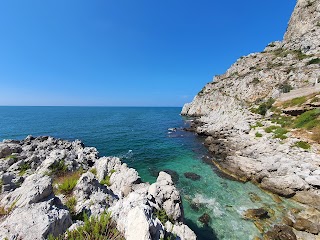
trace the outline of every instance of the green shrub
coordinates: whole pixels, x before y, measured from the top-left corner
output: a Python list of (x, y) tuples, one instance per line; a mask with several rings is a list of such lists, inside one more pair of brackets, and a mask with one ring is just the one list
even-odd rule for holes
[(125, 239), (117, 229), (116, 224), (111, 218), (111, 213), (104, 213), (99, 217), (95, 217), (93, 216), (89, 218), (86, 214), (84, 217), (84, 225), (79, 227), (71, 232), (66, 232), (68, 234), (57, 237), (49, 236), (48, 240), (82, 240), (80, 239), (89, 240), (101, 240), (105, 239), (112, 240), (123, 240)]
[(272, 125), (264, 129), (266, 133), (270, 133), (274, 131), (274, 130), (279, 128), (279, 126)]
[(73, 215), (75, 214), (75, 208), (77, 201), (75, 197), (72, 197), (67, 200), (65, 205), (66, 205), (69, 210), (72, 216)]
[(295, 143), (294, 146), (304, 149), (310, 149), (311, 145), (306, 142), (302, 141), (299, 141)]
[(320, 58), (317, 58), (313, 59), (309, 61), (308, 61), (307, 65), (316, 64), (320, 64)]
[(62, 175), (66, 173), (68, 169), (66, 165), (65, 166), (65, 161), (63, 160), (59, 160), (61, 161), (55, 162), (48, 168), (50, 169), (52, 174), (58, 175)]
[(257, 132), (255, 134), (256, 137), (262, 137), (263, 135), (261, 133)]
[(286, 82), (284, 83), (279, 86), (279, 90), (283, 93), (288, 93), (289, 92), (294, 88), (288, 83)]
[(297, 118), (295, 121), (295, 128), (302, 128), (311, 129), (319, 125), (320, 124), (320, 120), (318, 118), (320, 115), (320, 109), (315, 109), (306, 112), (297, 117)]
[(97, 173), (97, 169), (96, 168), (92, 168), (91, 170), (90, 168), (90, 172), (94, 174), (95, 176)]
[(112, 175), (112, 174), (116, 172), (116, 170), (112, 169), (108, 175), (107, 176), (106, 175), (104, 179), (100, 181), (100, 184), (107, 185), (107, 186), (111, 186), (110, 179)]
[(307, 99), (304, 95), (303, 97), (298, 97), (291, 100), (287, 101), (283, 104), (283, 107), (300, 106), (307, 101)]
[(280, 127), (288, 127), (292, 126), (293, 122), (293, 117), (291, 116), (287, 116), (273, 115), (271, 121), (272, 123), (276, 123), (280, 125), (282, 126)]
[(170, 219), (166, 213), (166, 211), (162, 208), (158, 210), (155, 210), (155, 214), (156, 216), (160, 221), (164, 226), (167, 221), (172, 221), (172, 219)]
[(287, 138), (287, 136), (285, 134), (289, 131), (283, 128), (278, 128), (276, 129), (275, 129), (273, 137), (276, 138), (282, 139), (283, 140)]
[(268, 110), (269, 109), (270, 109), (275, 101), (273, 98), (269, 98), (266, 102), (264, 102), (261, 104), (259, 106), (257, 110), (257, 113), (261, 115), (265, 115)]
[(79, 178), (83, 171), (79, 170), (75, 172), (71, 172), (62, 176), (56, 179), (54, 183), (57, 184), (57, 188), (58, 192), (56, 193), (70, 194), (76, 185)]
[(19, 175), (22, 176), (23, 176), (28, 169), (31, 169), (31, 165), (28, 163), (24, 163), (20, 165), (19, 168)]
[(5, 160), (7, 160), (12, 159), (17, 160), (18, 157), (15, 155), (12, 154), (10, 155), (6, 157), (5, 156)]

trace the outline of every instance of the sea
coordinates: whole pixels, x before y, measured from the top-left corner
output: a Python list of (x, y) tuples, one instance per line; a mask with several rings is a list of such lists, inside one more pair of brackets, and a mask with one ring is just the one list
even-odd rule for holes
[[(204, 138), (182, 129), (189, 126), (191, 120), (180, 115), (181, 108), (175, 107), (0, 107), (0, 141), (7, 139), (23, 139), (29, 135), (38, 136), (46, 135), (69, 140), (79, 139), (87, 146), (97, 147), (100, 156), (118, 156), (126, 163), (137, 170), (143, 181), (151, 183), (155, 182), (159, 171), (166, 171), (172, 174), (176, 185), (182, 196), (186, 223), (197, 235), (199, 240), (210, 239), (247, 240), (262, 236), (253, 221), (244, 219), (243, 212), (248, 209), (264, 207), (272, 210), (273, 214), (281, 218), (281, 212), (290, 207), (295, 207), (295, 203), (285, 200), (276, 202), (271, 194), (263, 191), (252, 183), (242, 183), (224, 175), (212, 163), (212, 158), (203, 144)], [(189, 179), (184, 175), (189, 172), (199, 174), (200, 179), (196, 180)], [(210, 221), (206, 224), (202, 223), (199, 218), (205, 214)]]

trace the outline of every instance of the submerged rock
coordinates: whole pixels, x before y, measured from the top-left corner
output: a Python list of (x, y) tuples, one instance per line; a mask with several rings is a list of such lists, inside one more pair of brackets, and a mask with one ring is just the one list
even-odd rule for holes
[(250, 219), (264, 219), (269, 217), (268, 212), (268, 211), (263, 208), (260, 208), (256, 209), (249, 209), (245, 211), (243, 215), (245, 217), (243, 218)]
[(184, 175), (185, 177), (190, 179), (194, 181), (200, 180), (201, 176), (195, 173), (189, 172), (188, 172), (184, 173)]
[(198, 218), (198, 220), (202, 223), (206, 225), (208, 225), (208, 224), (211, 220), (211, 218), (208, 214), (204, 213), (203, 215)]

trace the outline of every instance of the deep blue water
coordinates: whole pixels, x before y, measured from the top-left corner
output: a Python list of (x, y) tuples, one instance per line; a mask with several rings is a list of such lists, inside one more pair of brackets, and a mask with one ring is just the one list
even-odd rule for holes
[[(250, 183), (241, 183), (222, 177), (216, 169), (202, 160), (207, 153), (202, 143), (202, 139), (191, 133), (182, 131), (170, 132), (167, 128), (181, 128), (186, 126), (187, 122), (179, 115), (181, 108), (157, 108), (113, 107), (0, 107), (0, 140), (7, 139), (22, 139), (29, 135), (49, 135), (54, 137), (72, 140), (79, 139), (83, 141), (86, 146), (93, 146), (97, 148), (101, 155), (111, 155), (120, 157), (131, 167), (136, 168), (144, 181), (154, 182), (158, 171), (169, 169), (177, 172), (179, 179), (176, 184), (182, 195), (187, 223), (198, 235), (200, 239), (252, 239), (260, 234), (252, 222), (243, 219), (241, 213), (248, 208), (265, 207), (274, 209), (277, 215), (279, 210), (290, 206), (291, 202), (286, 202), (280, 205), (274, 202), (271, 196)], [(211, 221), (207, 227), (197, 220), (204, 213), (210, 214)], [(184, 176), (184, 172), (194, 172), (201, 176), (200, 181), (192, 181)], [(262, 202), (254, 202), (249, 199), (253, 192), (262, 198)], [(191, 208), (191, 203), (197, 203), (199, 208), (195, 209)]]

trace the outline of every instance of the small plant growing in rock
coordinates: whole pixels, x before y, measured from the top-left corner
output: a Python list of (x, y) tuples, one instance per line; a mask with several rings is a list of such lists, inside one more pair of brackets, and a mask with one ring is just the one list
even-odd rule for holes
[(168, 221), (170, 221), (170, 219), (166, 213), (166, 211), (162, 208), (163, 209), (155, 210), (155, 214), (157, 218), (158, 218), (163, 225), (166, 225), (164, 224)]
[(261, 133), (257, 132), (255, 134), (256, 137), (262, 137), (263, 135)]
[(69, 210), (72, 216), (73, 215), (75, 214), (75, 208), (77, 201), (75, 197), (72, 197), (67, 200), (65, 205), (66, 205)]
[(90, 171), (92, 173), (95, 175), (97, 174), (97, 169), (95, 168), (91, 168)]
[(66, 165), (65, 166), (65, 162), (64, 160), (60, 160), (60, 161), (54, 163), (48, 168), (50, 169), (52, 174), (57, 175), (62, 175), (66, 173), (68, 169)]
[(29, 163), (24, 163), (20, 165), (19, 168), (19, 175), (22, 176), (23, 176), (28, 169), (31, 169), (31, 167)]
[(277, 138), (278, 138), (282, 140), (286, 139), (287, 137), (285, 134), (289, 131), (283, 128), (277, 128), (274, 132), (274, 136), (272, 137)]
[(5, 160), (11, 160), (9, 159), (17, 160), (18, 157), (15, 155), (12, 154), (10, 155), (6, 157), (5, 156)]
[(300, 115), (295, 121), (295, 128), (300, 128), (311, 129), (315, 127), (320, 126), (320, 120), (318, 119), (320, 115), (320, 109), (315, 109), (306, 112)]
[(287, 93), (291, 91), (293, 88), (289, 83), (284, 83), (279, 86), (279, 90), (283, 93)]
[(304, 149), (306, 149), (306, 150), (311, 148), (310, 144), (306, 143), (308, 142), (301, 141), (299, 141), (295, 143), (294, 146)]
[(309, 61), (308, 61), (307, 65), (316, 64), (320, 64), (320, 58), (317, 58), (313, 59)]
[(78, 180), (82, 172), (81, 170), (77, 170), (79, 171), (69, 173), (59, 177), (55, 180), (55, 184), (57, 185), (56, 191), (58, 192), (56, 193), (70, 194), (75, 186), (76, 186)]
[(103, 213), (100, 217), (96, 217), (92, 216), (90, 218), (86, 215), (84, 215), (84, 225), (79, 227), (73, 231), (68, 232), (64, 235), (55, 238), (51, 234), (47, 240), (70, 240), (79, 239), (98, 240), (102, 239), (115, 240), (123, 240), (125, 239), (120, 232), (116, 229), (116, 224), (111, 218), (111, 213)]
[(112, 169), (108, 175), (107, 176), (106, 175), (104, 179), (100, 181), (100, 185), (101, 184), (108, 186), (111, 186), (110, 179), (112, 175), (112, 174), (116, 172), (116, 170)]
[(265, 127), (265, 132), (268, 133), (270, 133), (274, 131), (276, 129), (280, 127), (278, 126), (272, 125), (270, 126), (266, 128)]

